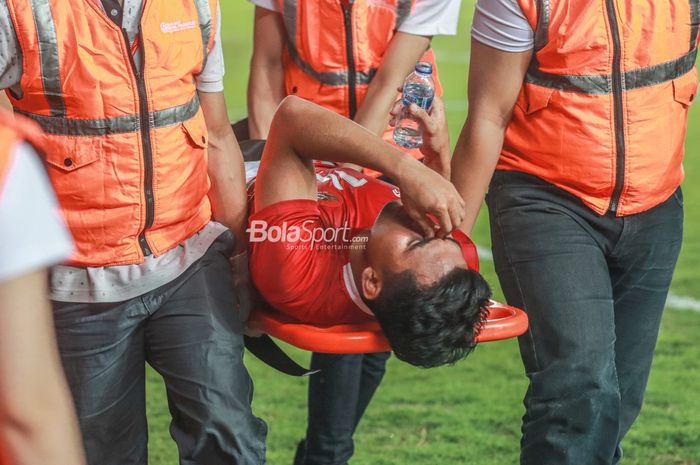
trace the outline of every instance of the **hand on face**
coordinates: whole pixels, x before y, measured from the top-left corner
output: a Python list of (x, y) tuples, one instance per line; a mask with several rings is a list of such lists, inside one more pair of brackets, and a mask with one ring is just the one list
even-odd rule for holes
[[(435, 96), (431, 108), (427, 111), (417, 105), (411, 104), (408, 109), (410, 115), (414, 117), (422, 129), (423, 143), (420, 150), (424, 157), (424, 164), (447, 179), (450, 179), (450, 151), (449, 136), (446, 116), (445, 115), (444, 104), (440, 97)], [(390, 126), (395, 126), (398, 122), (398, 117), (403, 106), (400, 99), (395, 102), (390, 113), (392, 117), (390, 121)], [(398, 91), (402, 91), (401, 87)]]
[[(460, 225), (465, 215), (465, 203), (451, 182), (441, 176), (436, 172), (411, 159), (412, 163), (407, 163), (405, 168), (397, 180), (401, 191), (401, 200), (408, 215), (419, 225), (425, 237), (445, 237)], [(436, 221), (427, 216), (432, 215)]]

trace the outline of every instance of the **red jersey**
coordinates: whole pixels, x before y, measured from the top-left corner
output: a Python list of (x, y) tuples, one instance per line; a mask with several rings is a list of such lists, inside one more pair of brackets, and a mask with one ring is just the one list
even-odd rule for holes
[[(355, 283), (350, 265), (349, 252), (354, 247), (365, 247), (357, 233), (370, 229), (384, 206), (389, 202), (401, 199), (398, 187), (350, 169), (317, 166), (318, 200), (292, 200), (276, 203), (250, 215), (249, 220), (250, 254), (250, 268), (252, 280), (265, 300), (278, 310), (301, 321), (317, 324), (359, 323), (374, 318), (362, 299)], [(476, 251), (471, 242), (462, 234), (457, 238), (462, 244), (471, 267), (475, 267)]]

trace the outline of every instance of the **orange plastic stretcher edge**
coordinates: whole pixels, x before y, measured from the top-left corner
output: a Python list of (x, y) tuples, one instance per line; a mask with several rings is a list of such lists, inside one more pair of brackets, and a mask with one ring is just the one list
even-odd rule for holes
[[(271, 310), (258, 309), (252, 312), (248, 321), (248, 327), (305, 350), (324, 353), (365, 353), (390, 351), (391, 349), (377, 322), (362, 324), (345, 324), (329, 326), (318, 326), (302, 323), (281, 313)], [(491, 300), (489, 317), (477, 339), (478, 342), (495, 341), (515, 337), (524, 333), (528, 327), (528, 318), (523, 310)]]

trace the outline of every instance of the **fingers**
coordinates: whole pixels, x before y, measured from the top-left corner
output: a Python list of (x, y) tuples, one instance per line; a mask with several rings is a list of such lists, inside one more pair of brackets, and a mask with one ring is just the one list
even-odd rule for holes
[(439, 230), (435, 233), (440, 237), (444, 237), (455, 229), (459, 227), (464, 220), (465, 215), (464, 202), (460, 195), (455, 191), (447, 194), (446, 192), (443, 198), (447, 198), (447, 202), (441, 206), (434, 213), (438, 220), (439, 226)]
[(431, 107), (429, 111), (430, 116), (439, 121), (445, 120), (445, 111), (444, 104), (443, 100), (439, 97), (435, 96)]
[(390, 126), (393, 127), (398, 123), (398, 117), (403, 107), (402, 99), (401, 96), (403, 92), (403, 86), (399, 86), (397, 89), (399, 96), (390, 109), (390, 113), (391, 117), (389, 123)]
[(435, 215), (438, 219), (439, 229), (435, 232), (437, 236), (442, 238), (449, 234), (454, 229), (452, 219), (449, 210), (445, 208), (445, 209), (435, 213)]
[(459, 228), (465, 218), (465, 211), (464, 206), (459, 204), (453, 206), (450, 210), (450, 215), (453, 221), (453, 230)]
[(404, 202), (404, 206), (410, 218), (418, 225), (421, 230), (424, 237), (429, 238), (434, 237), (435, 233), (435, 225), (426, 216), (405, 203)]
[(395, 101), (390, 111), (391, 119), (390, 117), (389, 125), (392, 127), (396, 126), (400, 114), (403, 107), (403, 105), (401, 99), (397, 99), (399, 100)]
[(424, 133), (428, 133), (429, 135), (433, 135), (438, 133), (440, 128), (437, 120), (429, 115), (427, 111), (417, 105), (412, 103), (409, 107), (409, 113), (419, 122), (423, 129)]

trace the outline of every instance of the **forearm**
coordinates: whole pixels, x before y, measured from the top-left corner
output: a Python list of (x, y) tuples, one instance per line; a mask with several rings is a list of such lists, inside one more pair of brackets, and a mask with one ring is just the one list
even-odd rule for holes
[(247, 95), (248, 105), (249, 130), (251, 139), (267, 139), (270, 127), (276, 108), (285, 96), (284, 85), (284, 71), (282, 65), (281, 58), (274, 63), (263, 64), (257, 63), (255, 56), (252, 61)]
[(467, 233), (471, 233), (502, 148), (506, 128), (509, 122), (523, 82), (526, 70), (531, 60), (532, 51), (513, 53), (498, 50), (472, 40), (468, 90), (469, 106), (469, 114), (461, 133), (452, 161), (452, 181), (465, 202), (465, 218), (459, 227)]
[(47, 465), (72, 464), (81, 465), (85, 463), (76, 419), (69, 391), (61, 366), (55, 341), (52, 315), (46, 292), (46, 274), (41, 271), (0, 284), (0, 430), (1, 446), (11, 458), (10, 462), (17, 465)]
[(459, 227), (469, 235), (472, 231), (499, 157), (506, 128), (501, 124), (487, 119), (467, 118), (455, 148), (455, 155), (452, 159), (451, 166), (451, 179), (465, 203), (465, 219)]
[(356, 115), (354, 121), (375, 134), (381, 136), (387, 127), (390, 117), (389, 113), (397, 97), (397, 88), (403, 83), (403, 78), (394, 79), (378, 80), (375, 78), (370, 85), (365, 96), (365, 98)]
[(208, 172), (211, 183), (209, 197), (212, 207), (213, 219), (227, 226), (235, 234), (237, 241), (237, 247), (242, 247), (245, 242), (245, 227), (247, 210), (245, 184), (245, 173), (242, 155), (232, 131), (219, 138), (210, 139), (208, 159)]
[[(307, 160), (319, 159), (339, 163), (351, 163), (377, 170), (398, 181), (403, 174), (403, 169), (408, 165), (419, 162), (403, 152), (393, 147), (363, 127), (319, 106), (295, 97), (287, 97), (280, 106), (273, 120), (273, 133), (279, 135), (299, 158)], [(309, 122), (313, 122), (313, 131), (310, 130)]]
[(249, 130), (251, 139), (267, 139), (273, 116), (278, 105), (285, 96), (283, 61), (282, 57), (286, 41), (286, 32), (283, 19), (280, 13), (256, 6), (255, 10), (253, 40), (253, 52), (251, 60), (247, 94), (248, 102)]
[(79, 465), (84, 464), (84, 454), (71, 405), (56, 400), (68, 396), (67, 388), (52, 386), (50, 382), (43, 382), (41, 391), (29, 398), (30, 392), (28, 392), (24, 401), (17, 400), (18, 404), (23, 406), (22, 418), (10, 418), (6, 416), (4, 423), (0, 428), (0, 435), (3, 439), (3, 446), (12, 463), (18, 465), (60, 465), (69, 463)]
[(362, 103), (354, 119), (359, 124), (376, 134), (381, 135), (386, 128), (389, 120), (389, 112), (397, 97), (397, 90), (403, 83), (406, 77), (414, 68), (417, 62), (430, 45), (431, 37), (417, 35), (398, 32), (392, 39), (375, 76), (372, 80)]
[(209, 136), (208, 151), (208, 173), (211, 184), (210, 190), (208, 195), (212, 206), (213, 219), (227, 226), (235, 234), (237, 241), (237, 248), (245, 247), (245, 238), (244, 234), (246, 215), (245, 173), (242, 154), (230, 125), (223, 92), (198, 92)]

